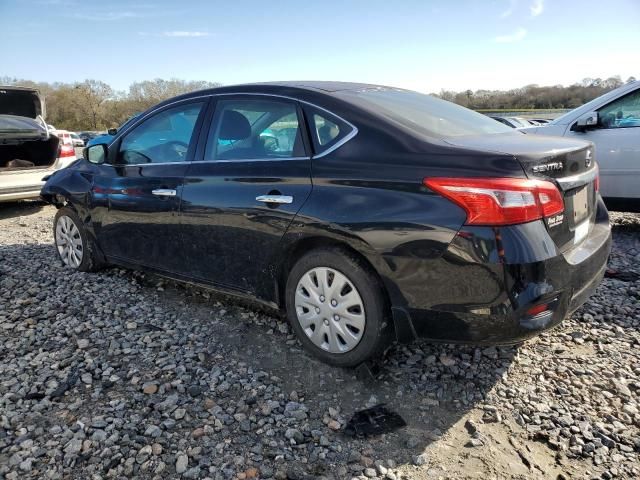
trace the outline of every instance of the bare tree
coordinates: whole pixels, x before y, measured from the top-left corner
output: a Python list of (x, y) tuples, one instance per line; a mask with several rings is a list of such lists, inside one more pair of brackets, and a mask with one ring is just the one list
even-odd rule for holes
[(81, 113), (86, 119), (90, 128), (97, 129), (100, 122), (103, 104), (114, 94), (112, 88), (107, 84), (98, 80), (87, 79), (84, 82), (75, 84), (74, 88), (79, 94), (73, 98), (76, 105)]

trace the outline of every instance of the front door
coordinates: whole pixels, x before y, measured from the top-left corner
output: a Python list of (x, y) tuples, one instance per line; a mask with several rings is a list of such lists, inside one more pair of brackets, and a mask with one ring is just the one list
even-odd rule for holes
[(109, 155), (110, 165), (101, 166), (102, 174), (95, 178), (94, 194), (108, 196), (107, 210), (101, 219), (97, 241), (108, 259), (146, 266), (169, 272), (179, 272), (183, 268), (179, 217), (180, 197), (185, 173), (193, 156), (206, 101), (199, 99), (171, 105), (161, 109), (145, 119), (111, 145)]
[(260, 291), (271, 283), (266, 281), (273, 272), (270, 265), (279, 242), (292, 220), (311, 192), (311, 163), (305, 145), (302, 115), (299, 107), (294, 100), (246, 95), (242, 96), (222, 96), (217, 101), (202, 158), (193, 162), (186, 175), (182, 199), (182, 217), (184, 236), (185, 254), (198, 260), (191, 264), (190, 274), (198, 279), (230, 289), (270, 297), (269, 292)]
[(600, 188), (602, 196), (606, 198), (640, 199), (640, 88), (600, 108), (598, 112), (598, 126), (581, 134), (575, 134), (581, 138), (594, 142), (595, 146), (595, 156), (600, 168)]

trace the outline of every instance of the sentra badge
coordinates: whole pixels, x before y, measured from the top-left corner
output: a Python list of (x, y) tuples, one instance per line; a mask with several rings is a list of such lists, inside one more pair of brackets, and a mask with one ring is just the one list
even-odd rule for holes
[(542, 164), (534, 166), (533, 169), (532, 169), (534, 173), (541, 173), (551, 171), (558, 171), (563, 170), (564, 166), (561, 162), (552, 162), (550, 163)]

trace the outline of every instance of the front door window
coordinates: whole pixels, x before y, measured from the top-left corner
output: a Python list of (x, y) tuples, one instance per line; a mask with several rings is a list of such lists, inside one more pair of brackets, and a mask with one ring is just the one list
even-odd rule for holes
[(130, 165), (177, 162), (186, 161), (189, 147), (197, 120), (205, 102), (198, 102), (181, 105), (164, 110), (141, 123), (130, 132), (126, 134), (122, 140), (118, 154), (117, 164)]

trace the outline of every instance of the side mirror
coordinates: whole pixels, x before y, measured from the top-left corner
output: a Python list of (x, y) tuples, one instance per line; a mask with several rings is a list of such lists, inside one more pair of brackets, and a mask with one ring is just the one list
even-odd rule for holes
[(118, 130), (117, 128), (111, 128), (107, 130), (107, 133), (112, 136), (115, 136), (117, 134)]
[(590, 128), (598, 126), (599, 121), (598, 112), (593, 111), (582, 115), (577, 120), (573, 125), (571, 129), (574, 131), (579, 131), (583, 132)]
[(106, 161), (108, 154), (108, 150), (107, 145), (103, 144), (97, 144), (83, 149), (83, 155), (90, 163), (97, 164), (102, 164)]

